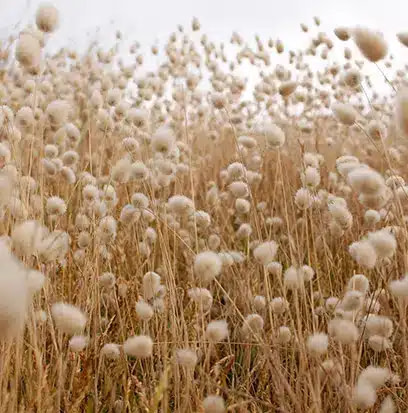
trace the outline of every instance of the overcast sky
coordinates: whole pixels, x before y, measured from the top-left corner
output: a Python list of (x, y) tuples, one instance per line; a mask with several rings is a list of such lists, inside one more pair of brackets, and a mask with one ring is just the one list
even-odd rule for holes
[[(189, 29), (193, 15), (198, 17), (202, 25), (202, 31), (206, 33), (211, 40), (228, 42), (232, 31), (236, 30), (247, 40), (253, 41), (256, 32), (263, 40), (281, 38), (287, 48), (299, 49), (309, 44), (310, 36), (301, 32), (299, 25), (303, 22), (313, 27), (313, 16), (318, 15), (323, 23), (319, 29), (314, 28), (314, 32), (323, 31), (332, 34), (333, 28), (338, 25), (351, 26), (359, 24), (380, 30), (384, 33), (390, 45), (391, 52), (403, 63), (408, 62), (408, 48), (403, 48), (396, 40), (395, 34), (400, 31), (408, 30), (407, 7), (407, 0), (215, 0), (51, 0), (60, 10), (61, 19), (60, 28), (52, 37), (49, 43), (51, 47), (60, 45), (83, 48), (91, 39), (98, 38), (106, 48), (112, 45), (115, 29), (121, 29), (127, 42), (137, 40), (147, 48), (154, 44), (163, 45), (165, 40), (171, 32), (176, 30), (178, 23)], [(0, 0), (0, 13), (1, 19), (0, 34), (9, 33), (16, 23), (20, 21), (20, 27), (34, 19), (36, 9), (41, 0)], [(99, 33), (95, 34), (98, 27)]]
[[(408, 29), (407, 4), (406, 0), (263, 0), (81, 0), (56, 0), (52, 1), (61, 11), (61, 26), (53, 42), (67, 42), (68, 40), (81, 43), (86, 39), (86, 33), (93, 31), (99, 26), (102, 33), (107, 34), (112, 27), (121, 29), (127, 37), (140, 40), (144, 44), (151, 44), (158, 40), (162, 39), (175, 29), (177, 24), (189, 25), (192, 16), (198, 17), (202, 23), (203, 29), (208, 35), (216, 40), (228, 39), (233, 30), (237, 30), (245, 37), (258, 33), (263, 37), (281, 38), (291, 47), (296, 47), (297, 42), (303, 38), (299, 28), (299, 23), (303, 22), (311, 24), (314, 14), (322, 18), (322, 28), (329, 30), (336, 25), (345, 25), (364, 24), (381, 30), (391, 37), (398, 31)], [(0, 0), (1, 29), (5, 30), (12, 27), (21, 18), (25, 21), (32, 19), (40, 0)]]

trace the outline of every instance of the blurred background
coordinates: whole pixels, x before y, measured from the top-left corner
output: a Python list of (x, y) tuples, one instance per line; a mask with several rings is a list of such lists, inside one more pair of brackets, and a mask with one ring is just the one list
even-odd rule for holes
[[(303, 49), (310, 43), (311, 37), (320, 31), (328, 33), (330, 38), (340, 43), (340, 47), (330, 54), (329, 61), (335, 59), (337, 54), (342, 54), (345, 46), (355, 50), (351, 41), (346, 44), (335, 39), (333, 29), (337, 26), (365, 25), (383, 32), (390, 46), (390, 52), (395, 56), (400, 66), (408, 62), (408, 49), (400, 45), (395, 36), (397, 32), (408, 30), (407, 11), (406, 0), (307, 0), (170, 0), (148, 0), (143, 2), (135, 0), (53, 0), (52, 2), (60, 11), (60, 29), (50, 37), (46, 47), (49, 52), (63, 46), (82, 51), (92, 41), (99, 40), (99, 45), (106, 50), (115, 43), (115, 32), (119, 28), (123, 37), (121, 42), (120, 55), (127, 59), (128, 45), (137, 40), (142, 46), (139, 52), (144, 54), (144, 71), (156, 66), (163, 56), (163, 47), (170, 34), (177, 30), (177, 25), (182, 25), (187, 33), (199, 40), (202, 33), (206, 33), (210, 41), (228, 43), (233, 31), (237, 31), (250, 46), (255, 46), (255, 35), (258, 34), (265, 44), (269, 38), (283, 40), (285, 51)], [(34, 22), (36, 9), (42, 0), (0, 0), (0, 11), (1, 19), (0, 36), (4, 38), (11, 33), (15, 34), (28, 23)], [(384, 88), (384, 80), (377, 69), (371, 65), (365, 72), (374, 76), (373, 82), (378, 81)], [(198, 18), (201, 24), (201, 30), (191, 34), (191, 21), (194, 16)], [(287, 60), (287, 54), (280, 55), (272, 54), (272, 65)], [(160, 51), (157, 57), (148, 52), (153, 45), (157, 45)], [(251, 77), (251, 68), (243, 66), (239, 69), (246, 76)], [(307, 33), (303, 33), (300, 28), (300, 23), (307, 24), (311, 30)], [(322, 24), (317, 28), (313, 22), (313, 16), (319, 16)], [(358, 59), (362, 56), (356, 51), (353, 57)]]

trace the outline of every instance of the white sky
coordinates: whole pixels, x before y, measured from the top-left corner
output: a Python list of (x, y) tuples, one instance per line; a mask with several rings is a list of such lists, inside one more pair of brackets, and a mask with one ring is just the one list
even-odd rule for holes
[[(328, 30), (337, 25), (348, 25), (361, 24), (380, 29), (390, 38), (398, 31), (408, 29), (407, 13), (408, 7), (406, 0), (228, 0), (53, 0), (61, 13), (61, 28), (55, 35), (54, 41), (66, 43), (69, 39), (82, 43), (86, 37), (86, 33), (99, 27), (104, 34), (108, 33), (112, 27), (121, 29), (127, 37), (136, 39), (145, 44), (153, 44), (157, 39), (162, 39), (175, 29), (178, 23), (188, 26), (193, 16), (197, 16), (201, 22), (204, 30), (213, 40), (227, 40), (234, 29), (240, 32), (246, 39), (258, 33), (264, 38), (281, 38), (290, 46), (294, 47), (303, 36), (298, 27), (301, 22), (312, 24), (312, 17), (317, 14), (322, 20), (322, 29)], [(40, 0), (0, 0), (1, 28), (3, 32), (12, 27), (21, 17), (25, 21), (32, 19)]]
[[(129, 37), (150, 45), (158, 39), (162, 39), (175, 29), (178, 23), (189, 26), (192, 16), (197, 16), (201, 22), (204, 31), (215, 40), (227, 40), (233, 30), (237, 30), (247, 39), (257, 32), (264, 38), (282, 38), (290, 47), (296, 47), (297, 42), (303, 38), (299, 28), (301, 21), (312, 25), (312, 17), (317, 14), (322, 20), (322, 29), (329, 30), (337, 25), (348, 25), (361, 24), (382, 30), (388, 37), (392, 37), (395, 32), (408, 29), (407, 13), (408, 7), (406, 0), (229, 0), (53, 0), (61, 13), (61, 26), (53, 41), (66, 43), (70, 39), (80, 43), (84, 41), (86, 33), (99, 27), (105, 36), (112, 27), (119, 28)], [(32, 20), (36, 9), (41, 0), (0, 0), (1, 30), (7, 30), (21, 18), (26, 21)]]
[[(237, 31), (252, 44), (256, 33), (265, 41), (270, 37), (283, 40), (286, 50), (301, 48), (309, 44), (310, 35), (302, 33), (299, 26), (301, 22), (313, 26), (313, 16), (317, 15), (322, 19), (321, 28), (313, 28), (314, 32), (325, 31), (333, 38), (333, 28), (339, 25), (350, 26), (358, 24), (381, 30), (389, 42), (390, 50), (402, 64), (408, 61), (408, 48), (403, 48), (396, 40), (395, 34), (400, 31), (408, 30), (407, 12), (408, 8), (407, 0), (220, 0), (50, 0), (60, 9), (61, 21), (59, 30), (52, 36), (49, 45), (56, 47), (61, 45), (81, 48), (87, 44), (90, 38), (87, 34), (92, 33), (92, 40), (96, 36), (106, 48), (112, 45), (115, 30), (120, 29), (128, 42), (137, 40), (146, 48), (156, 43), (161, 47), (169, 34), (177, 29), (177, 24), (182, 24), (185, 28), (189, 28), (193, 16), (199, 17), (202, 29), (212, 41), (228, 43), (232, 31)], [(36, 9), (41, 0), (0, 0), (0, 14), (1, 18), (0, 35), (7, 34), (20, 19), (22, 25), (33, 20)], [(95, 34), (98, 27), (99, 34)]]

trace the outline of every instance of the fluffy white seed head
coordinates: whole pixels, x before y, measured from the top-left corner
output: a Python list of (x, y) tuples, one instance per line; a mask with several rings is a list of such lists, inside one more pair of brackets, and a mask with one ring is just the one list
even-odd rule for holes
[(101, 352), (101, 356), (105, 357), (106, 359), (113, 360), (117, 360), (120, 356), (120, 348), (118, 344), (114, 343), (107, 343), (102, 347)]
[(390, 291), (395, 297), (400, 298), (404, 298), (404, 299), (408, 297), (408, 275), (400, 279), (391, 281), (390, 281), (389, 285), (389, 289)]
[(369, 290), (369, 281), (367, 277), (365, 275), (361, 274), (354, 274), (350, 279), (347, 286), (349, 290), (355, 290), (361, 292), (362, 294), (366, 294)]
[(201, 253), (197, 254), (194, 260), (194, 272), (198, 279), (202, 281), (204, 285), (209, 283), (215, 279), (221, 272), (222, 268), (222, 262), (220, 258), (217, 254), (212, 251), (206, 251)]
[(367, 240), (358, 241), (353, 243), (349, 246), (349, 253), (353, 258), (360, 266), (365, 267), (371, 269), (376, 265), (377, 259), (377, 254), (375, 249), (371, 243)]
[(408, 88), (404, 88), (397, 93), (395, 104), (395, 116), (397, 125), (400, 131), (407, 137), (408, 135)]
[(212, 321), (207, 325), (206, 332), (206, 336), (209, 341), (215, 343), (223, 341), (228, 338), (229, 334), (229, 332), (228, 325), (226, 320), (214, 320), (216, 321)]
[(139, 335), (128, 338), (123, 345), (123, 349), (126, 355), (138, 358), (147, 358), (152, 356), (153, 348), (153, 342), (150, 336), (143, 335)]
[(153, 316), (154, 312), (153, 307), (148, 303), (142, 300), (139, 300), (136, 304), (136, 313), (139, 319), (146, 321), (150, 320)]
[(203, 400), (203, 404), (204, 412), (207, 413), (222, 413), (226, 412), (224, 399), (220, 396), (216, 395), (209, 395)]
[(291, 341), (292, 335), (290, 329), (286, 326), (282, 326), (278, 328), (277, 341), (280, 344), (287, 344)]
[(273, 261), (276, 255), (278, 248), (278, 244), (274, 241), (269, 241), (263, 243), (259, 245), (254, 249), (253, 254), (256, 260), (260, 263), (266, 266)]
[(213, 302), (213, 297), (211, 293), (208, 289), (204, 288), (195, 287), (188, 290), (188, 297), (201, 309), (205, 312), (209, 310), (210, 310), (211, 307)]
[(8, 340), (20, 334), (23, 329), (25, 321), (26, 313), (29, 303), (29, 291), (27, 287), (26, 275), (24, 270), (19, 263), (11, 254), (3, 240), (0, 244), (0, 259), (2, 264), (0, 274), (0, 340)]
[(357, 341), (359, 337), (359, 333), (358, 329), (355, 325), (351, 320), (343, 319), (334, 319), (329, 322), (328, 328), (328, 332), (331, 337), (338, 342), (344, 345), (349, 345)]
[(85, 314), (78, 308), (70, 304), (60, 302), (52, 305), (51, 309), (51, 313), (57, 329), (66, 334), (71, 335), (82, 333), (85, 328), (87, 322), (87, 318)]
[(69, 349), (73, 352), (80, 352), (84, 350), (87, 346), (89, 341), (88, 337), (81, 335), (77, 335), (70, 338), (69, 343)]
[(36, 23), (38, 28), (43, 32), (48, 33), (53, 32), (57, 29), (59, 22), (59, 15), (58, 11), (55, 6), (50, 3), (42, 3), (37, 10), (36, 17)]
[(337, 103), (332, 106), (332, 110), (335, 116), (342, 124), (347, 125), (349, 126), (354, 124), (356, 120), (357, 114), (356, 110), (349, 104)]
[(282, 129), (278, 126), (275, 124), (272, 123), (265, 125), (263, 130), (262, 133), (264, 137), (266, 142), (266, 146), (271, 149), (278, 149), (282, 147), (284, 145), (285, 141), (285, 135)]
[[(379, 409), (379, 413), (396, 413), (397, 411), (397, 409), (394, 401), (391, 395), (387, 395), (383, 400)], [(407, 39), (407, 43), (406, 43), (408, 46), (408, 36)]]
[(193, 370), (195, 367), (197, 363), (198, 359), (198, 357), (195, 351), (191, 349), (180, 349), (176, 350), (176, 360), (178, 364), (188, 369)]
[(308, 337), (306, 344), (307, 349), (310, 354), (314, 356), (321, 356), (327, 353), (328, 347), (328, 338), (327, 334), (323, 333), (316, 333)]
[(388, 47), (383, 35), (379, 32), (363, 27), (357, 27), (352, 31), (352, 35), (355, 42), (360, 51), (364, 56), (367, 59), (372, 62), (376, 62), (384, 58), (388, 51)]
[(368, 240), (374, 248), (376, 253), (379, 258), (391, 258), (395, 253), (397, 247), (397, 243), (394, 235), (388, 229), (383, 229), (378, 231), (369, 233), (368, 236)]

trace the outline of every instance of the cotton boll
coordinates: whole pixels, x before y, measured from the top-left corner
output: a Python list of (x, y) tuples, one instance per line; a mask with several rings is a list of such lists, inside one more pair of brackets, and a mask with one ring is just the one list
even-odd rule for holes
[(278, 249), (278, 244), (274, 241), (268, 241), (270, 242), (265, 242), (259, 245), (254, 249), (253, 254), (257, 261), (264, 265), (265, 266), (267, 265), (274, 260), (275, 257)]
[(326, 334), (322, 333), (316, 333), (308, 337), (306, 344), (307, 349), (310, 354), (314, 356), (321, 356), (327, 353), (328, 347), (328, 337)]
[(213, 343), (219, 342), (223, 341), (228, 338), (229, 334), (228, 325), (226, 320), (214, 320), (216, 321), (212, 321), (207, 325), (206, 332), (206, 336), (209, 341)]
[(72, 336), (73, 335), (81, 332), (85, 329), (87, 318), (83, 312), (76, 307), (70, 304), (60, 302), (52, 305), (51, 312), (56, 328), (62, 332)]
[(153, 348), (153, 343), (152, 339), (148, 336), (144, 335), (134, 336), (129, 338), (124, 342), (123, 347), (124, 351), (126, 355), (138, 358), (147, 358), (152, 356)]
[(222, 413), (226, 412), (224, 399), (220, 396), (216, 395), (211, 395), (206, 397), (203, 401), (203, 403), (204, 413)]
[(69, 349), (73, 352), (80, 352), (84, 350), (87, 346), (89, 341), (88, 337), (80, 335), (76, 335), (78, 336), (73, 336), (69, 341)]

